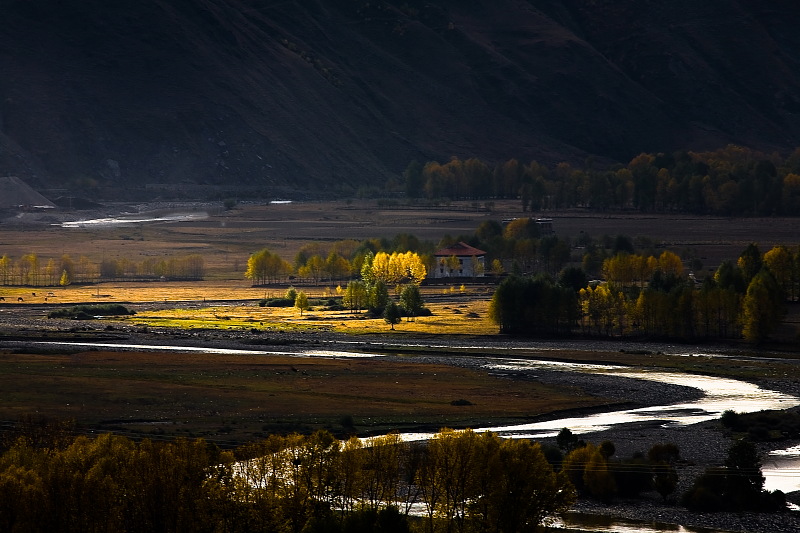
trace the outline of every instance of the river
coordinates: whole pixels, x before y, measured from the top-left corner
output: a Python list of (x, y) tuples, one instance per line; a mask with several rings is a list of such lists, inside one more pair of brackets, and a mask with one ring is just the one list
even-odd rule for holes
[[(725, 378), (609, 365), (573, 363), (505, 357), (483, 359), (483, 367), (488, 371), (509, 371), (533, 373), (541, 369), (609, 375), (654, 381), (700, 389), (704, 393), (698, 400), (641, 408), (620, 410), (575, 417), (567, 417), (527, 424), (475, 428), (476, 431), (491, 431), (508, 438), (541, 438), (555, 436), (561, 428), (568, 427), (575, 435), (606, 430), (618, 425), (657, 421), (664, 428), (688, 425), (719, 418), (726, 409), (742, 413), (764, 410), (782, 410), (800, 405), (800, 398), (760, 387), (747, 382)], [(212, 353), (271, 355), (295, 355), (301, 357), (382, 357), (377, 347), (370, 353), (336, 350), (241, 350), (233, 349), (135, 344), (52, 342), (39, 342), (38, 344), (76, 345), (107, 348), (157, 350)], [(764, 460), (765, 489), (789, 492), (800, 490), (800, 446), (772, 452)], [(603, 517), (569, 515), (563, 525), (588, 531), (695, 532), (699, 533), (711, 531), (700, 528), (687, 528), (665, 524), (647, 524), (614, 520), (608, 525)], [(400, 436), (405, 440), (422, 440), (432, 437), (432, 433), (407, 433)]]

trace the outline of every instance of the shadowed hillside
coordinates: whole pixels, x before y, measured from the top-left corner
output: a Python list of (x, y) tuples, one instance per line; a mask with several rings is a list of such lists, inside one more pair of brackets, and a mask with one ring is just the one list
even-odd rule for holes
[(267, 193), (287, 187), (316, 192), (345, 192), (401, 174), (409, 161), (475, 156), (488, 160), (582, 161), (588, 156), (625, 163), (640, 152), (716, 148), (732, 142), (768, 150), (787, 150), (800, 145), (799, 8), (787, 0), (766, 3), (746, 0), (644, 2), (640, 0), (447, 1), (434, 3), (415, 1), (310, 0), (301, 2), (265, 0), (147, 0), (59, 2), (54, 0), (0, 0), (0, 174), (15, 174), (36, 187), (106, 187), (127, 189), (152, 184), (247, 186)]

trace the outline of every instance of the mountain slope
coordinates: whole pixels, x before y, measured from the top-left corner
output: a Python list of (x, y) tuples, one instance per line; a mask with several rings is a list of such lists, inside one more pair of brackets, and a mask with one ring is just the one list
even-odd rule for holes
[(61, 2), (54, 0), (0, 0), (0, 173), (15, 174), (40, 187), (101, 184), (121, 188), (157, 183), (232, 184), (265, 189), (286, 186), (304, 190), (345, 191), (400, 175), (409, 161), (477, 156), (490, 161), (516, 158), (552, 163), (595, 156), (605, 161), (626, 161), (640, 152), (714, 148), (732, 142), (769, 150), (787, 150), (800, 144), (799, 9), (788, 1), (722, 0), (707, 1), (453, 0), (435, 4), (413, 1), (310, 0), (303, 2), (264, 0), (146, 0)]

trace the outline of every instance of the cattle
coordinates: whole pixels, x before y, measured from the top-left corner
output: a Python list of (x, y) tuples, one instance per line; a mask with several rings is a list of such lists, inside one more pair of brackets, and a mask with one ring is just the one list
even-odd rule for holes
[(18, 297), (17, 301), (19, 302), (23, 302), (24, 301), (22, 297)]

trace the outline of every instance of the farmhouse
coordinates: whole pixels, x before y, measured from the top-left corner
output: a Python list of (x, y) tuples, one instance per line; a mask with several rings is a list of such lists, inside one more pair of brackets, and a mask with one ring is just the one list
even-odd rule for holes
[(462, 241), (455, 244), (449, 247), (443, 248), (435, 252), (436, 264), (429, 274), (433, 278), (466, 277), (479, 277), (484, 276), (485, 270), (485, 265), (484, 263), (486, 252), (473, 247)]

